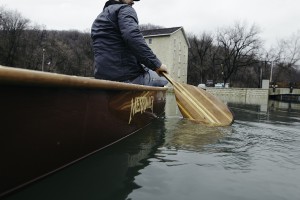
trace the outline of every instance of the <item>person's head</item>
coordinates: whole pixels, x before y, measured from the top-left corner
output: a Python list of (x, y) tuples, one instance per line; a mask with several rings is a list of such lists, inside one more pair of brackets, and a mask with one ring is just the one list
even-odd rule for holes
[(132, 5), (134, 4), (134, 1), (140, 1), (138, 0), (119, 0), (119, 2), (121, 2), (125, 4)]

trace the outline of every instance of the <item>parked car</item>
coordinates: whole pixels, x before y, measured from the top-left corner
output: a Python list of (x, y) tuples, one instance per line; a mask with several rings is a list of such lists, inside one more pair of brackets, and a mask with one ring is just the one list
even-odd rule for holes
[(213, 87), (214, 85), (213, 80), (207, 80), (206, 83), (206, 87)]
[(197, 87), (204, 88), (202, 89), (206, 88), (206, 85), (201, 83), (197, 85), (199, 86)]
[(224, 83), (216, 83), (215, 86), (217, 88), (224, 88)]

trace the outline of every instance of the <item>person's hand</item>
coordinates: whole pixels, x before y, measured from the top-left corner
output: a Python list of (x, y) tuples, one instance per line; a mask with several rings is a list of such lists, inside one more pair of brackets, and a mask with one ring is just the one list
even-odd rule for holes
[(168, 74), (168, 71), (166, 65), (162, 64), (162, 65), (154, 71), (160, 76), (162, 76), (162, 72), (164, 72)]

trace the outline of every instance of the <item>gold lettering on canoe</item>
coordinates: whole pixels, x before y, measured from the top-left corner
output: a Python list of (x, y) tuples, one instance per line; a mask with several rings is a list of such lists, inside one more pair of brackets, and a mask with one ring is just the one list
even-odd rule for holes
[(142, 114), (148, 109), (150, 109), (153, 114), (153, 109), (154, 97), (152, 96), (140, 96), (142, 97), (138, 97), (132, 98), (131, 103), (131, 109), (130, 113), (129, 122), (128, 124), (130, 124), (134, 116), (138, 113)]

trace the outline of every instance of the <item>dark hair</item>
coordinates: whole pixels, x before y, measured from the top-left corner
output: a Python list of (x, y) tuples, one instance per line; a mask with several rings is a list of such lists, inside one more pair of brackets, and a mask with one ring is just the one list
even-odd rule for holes
[(121, 2), (122, 0), (117, 1), (113, 0), (108, 0), (105, 4), (103, 10), (107, 7), (114, 4), (123, 4), (123, 2)]

